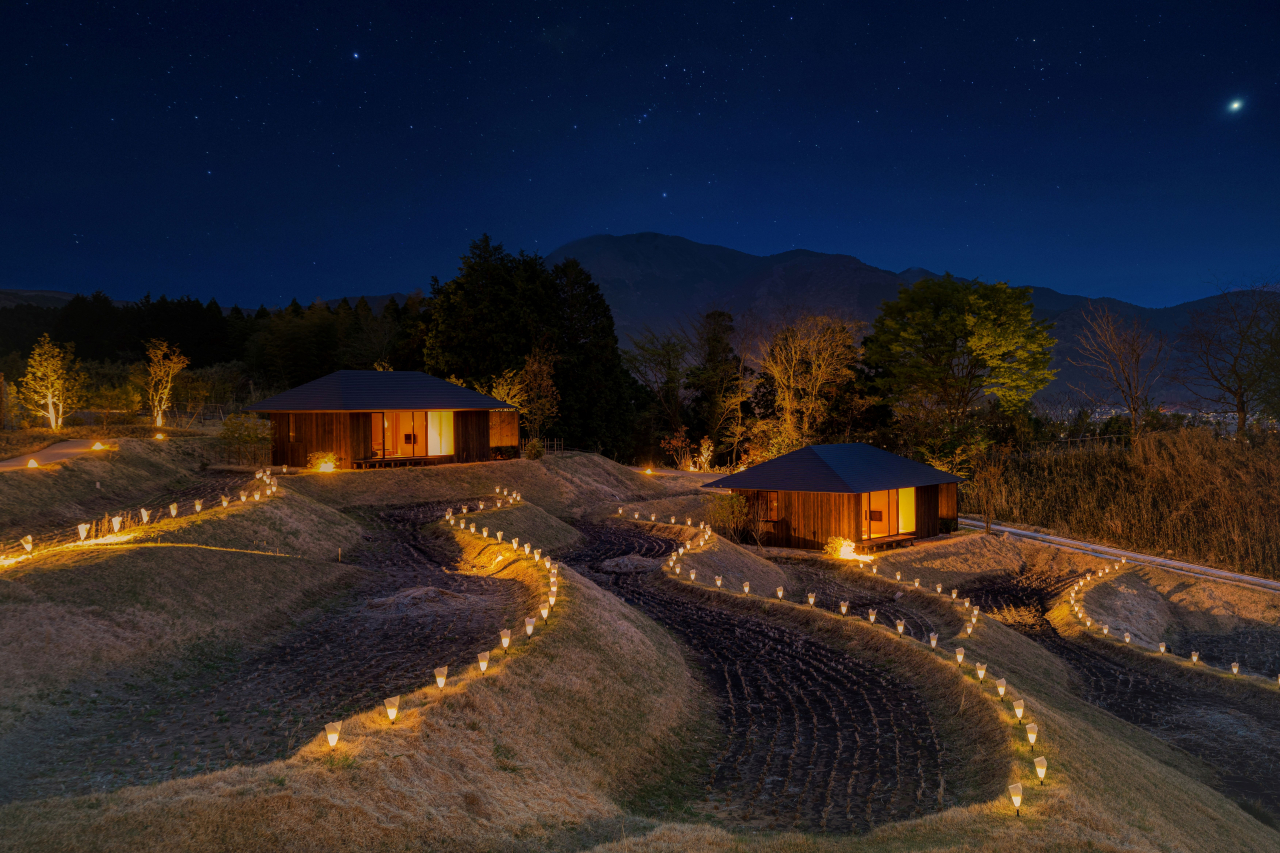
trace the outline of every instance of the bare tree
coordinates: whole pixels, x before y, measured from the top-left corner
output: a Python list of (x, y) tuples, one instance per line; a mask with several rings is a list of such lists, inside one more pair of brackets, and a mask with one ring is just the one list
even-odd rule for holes
[[(1076, 337), (1077, 356), (1068, 359), (1071, 364), (1084, 370), (1087, 375), (1107, 390), (1109, 396), (1118, 399), (1128, 412), (1134, 438), (1141, 434), (1143, 414), (1151, 407), (1151, 390), (1162, 374), (1170, 353), (1169, 341), (1164, 333), (1151, 330), (1137, 317), (1125, 321), (1105, 307), (1091, 304), (1083, 313), (1084, 325)], [(1073, 390), (1088, 396), (1094, 396), (1090, 388), (1072, 386)]]
[(154, 425), (160, 427), (164, 425), (164, 412), (169, 407), (172, 396), (174, 381), (177, 375), (189, 365), (189, 359), (181, 354), (176, 346), (172, 346), (164, 340), (154, 339), (147, 343), (147, 393), (154, 420)]
[(1173, 379), (1215, 414), (1235, 414), (1237, 435), (1245, 428), (1266, 380), (1260, 343), (1270, 323), (1277, 295), (1272, 287), (1263, 285), (1232, 291), (1225, 291), (1207, 308), (1192, 315), (1181, 333), (1185, 359)]
[(688, 366), (689, 343), (681, 333), (658, 334), (647, 328), (640, 336), (631, 338), (632, 349), (623, 354), (625, 366), (658, 400), (672, 432), (677, 432), (683, 423), (683, 411), (690, 395), (685, 386), (685, 377)]

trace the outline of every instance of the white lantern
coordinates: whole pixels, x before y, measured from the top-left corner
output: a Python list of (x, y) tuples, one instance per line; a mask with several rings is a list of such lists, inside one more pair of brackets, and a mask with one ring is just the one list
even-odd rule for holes
[(930, 632), (929, 637), (931, 648), (937, 648), (937, 644), (938, 636), (936, 632)]
[(904, 620), (897, 620), (896, 623), (897, 632), (898, 632), (900, 636), (904, 633)]
[(171, 503), (169, 507), (170, 512), (172, 517), (176, 517), (178, 510), (178, 503)]
[(525, 620), (525, 628), (527, 636), (531, 636), (533, 632), (536, 621), (536, 617), (527, 617)]
[(1020, 783), (1015, 783), (1009, 786), (1009, 790), (1013, 804), (1015, 805), (1015, 810), (1017, 815), (1020, 816), (1020, 805), (1022, 797), (1022, 787)]
[(544, 621), (548, 619), (550, 608), (549, 602), (544, 600), (539, 606), (539, 610), (541, 614)]
[(400, 699), (399, 695), (384, 700), (384, 705), (390, 721), (394, 724), (398, 711), (398, 707)]
[(21, 539), (21, 543), (27, 552), (31, 552), (33, 547), (33, 540), (31, 535), (26, 535)]
[(816, 594), (812, 592), (807, 594), (808, 602), (810, 606), (814, 606), (816, 598)]
[(448, 665), (434, 669), (434, 674), (439, 688), (443, 690), (447, 677)]
[(526, 542), (523, 548), (525, 554), (529, 556), (531, 549), (531, 544)]
[(482, 674), (487, 670), (490, 658), (490, 652), (486, 651), (478, 653), (478, 662), (480, 670)]
[(689, 573), (689, 577), (690, 581), (696, 581), (696, 569), (691, 569)]
[(1003, 678), (1001, 678), (996, 681), (996, 685), (999, 696), (1003, 698), (1006, 688), (1006, 680)]
[(780, 601), (784, 596), (784, 588), (780, 586), (776, 590), (777, 597)]
[(246, 502), (248, 496), (246, 491), (240, 491), (239, 495), (241, 502)]
[(196, 513), (200, 513), (202, 510), (202, 500), (194, 500), (194, 508)]
[(715, 576), (715, 583), (718, 589), (722, 586), (722, 576)]
[(958, 590), (954, 588), (951, 592), (951, 596), (952, 600), (956, 599), (958, 595)]
[(1043, 785), (1043, 782), (1047, 768), (1047, 760), (1043, 757), (1037, 757), (1034, 761), (1036, 772), (1040, 780), (1040, 784)]
[(1130, 643), (1131, 638), (1131, 634), (1129, 632), (1125, 632), (1123, 636), (1126, 644)]
[(77, 528), (79, 533), (79, 537), (81, 541), (85, 541), (90, 525), (87, 523), (80, 523)]
[(1018, 720), (1021, 721), (1025, 707), (1024, 700), (1015, 700), (1013, 703), (1013, 709)]
[(869, 609), (869, 622), (874, 623), (876, 618), (876, 609)]
[(228, 496), (223, 495), (221, 498), (221, 503), (224, 508), (228, 506), (230, 500)]
[(1166, 650), (1166, 644), (1162, 641), (1159, 645), (1159, 653), (1164, 654)]
[(842, 616), (847, 615), (849, 604), (848, 600), (839, 602), (840, 612)]
[(1026, 725), (1026, 730), (1030, 744), (1034, 746), (1038, 733), (1038, 726), (1033, 723)]
[(329, 745), (335, 747), (340, 735), (341, 725), (341, 721), (326, 724), (326, 733)]
[(482, 537), (487, 539), (488, 537), (489, 530), (487, 527), (483, 527), (482, 530)]
[(978, 679), (980, 682), (984, 679), (986, 671), (986, 664), (976, 664), (976, 672)]
[(743, 589), (744, 593), (749, 595), (750, 590), (750, 586), (749, 581), (744, 581), (743, 585)]
[(915, 588), (919, 588), (920, 584), (920, 579), (916, 578), (915, 580), (914, 578), (914, 586)]
[(956, 652), (956, 656), (958, 665), (961, 665), (964, 657), (965, 651), (962, 647), (957, 647)]
[(502, 629), (500, 632), (501, 645), (504, 650), (508, 648), (511, 640), (511, 633), (510, 629)]
[(142, 518), (144, 524), (149, 522), (149, 510), (142, 508), (140, 511)]
[(939, 582), (939, 584), (936, 584), (936, 589), (938, 594), (942, 594), (942, 586)]
[(111, 519), (112, 526), (113, 528), (113, 532), (119, 532), (122, 520), (122, 516), (118, 515)]

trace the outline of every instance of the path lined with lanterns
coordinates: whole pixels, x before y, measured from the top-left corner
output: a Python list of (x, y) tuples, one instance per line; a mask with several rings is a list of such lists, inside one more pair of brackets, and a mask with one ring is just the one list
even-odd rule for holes
[[(365, 569), (345, 606), (324, 613), (265, 646), (242, 653), (228, 647), (207, 649), (207, 654), (153, 678), (154, 672), (117, 672), (69, 690), (42, 717), (28, 720), (0, 739), (0, 802), (145, 784), (224, 768), (285, 758), (315, 737), (334, 737), (325, 724), (373, 707), (394, 710), (401, 696), (487, 662), (506, 645), (517, 646), (545, 624), (561, 581), (555, 566), (527, 543), (505, 543), (502, 560), (480, 575), (449, 571), (429, 558), (419, 529), (429, 523), (460, 523), (488, 497), (448, 504), (432, 503), (361, 510), (372, 531), (360, 551), (346, 557)], [(523, 582), (507, 576), (511, 561), (533, 559), (538, 554), (543, 590), (532, 590)]]
[[(976, 579), (967, 591), (990, 615), (1036, 641), (1066, 663), (1078, 675), (1081, 698), (1201, 758), (1219, 770), (1222, 785), (1234, 796), (1263, 802), (1273, 809), (1280, 807), (1280, 724), (1280, 696), (1247, 696), (1231, 690), (1216, 690), (1188, 679), (1161, 673), (1159, 667), (1126, 663), (1125, 655), (1173, 656), (1173, 649), (1143, 650), (1126, 641), (1124, 627), (1098, 624), (1086, 610), (1084, 593), (1101, 580), (1111, 580), (1123, 563), (1103, 567), (1101, 575), (1091, 571), (1058, 571), (1053, 564), (1011, 575)], [(1056, 601), (1064, 601), (1073, 617), (1096, 641), (1114, 646), (1112, 651), (1063, 638), (1046, 615)], [(1183, 663), (1192, 663), (1189, 653)]]

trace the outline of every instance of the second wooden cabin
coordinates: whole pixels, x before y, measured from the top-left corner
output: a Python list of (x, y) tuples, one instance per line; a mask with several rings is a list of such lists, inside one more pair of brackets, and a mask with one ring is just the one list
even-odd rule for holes
[(944, 526), (953, 529), (957, 516), (957, 485), (962, 478), (864, 443), (809, 446), (706, 484), (707, 488), (728, 489), (747, 498), (749, 512), (765, 546), (822, 550), (832, 536), (850, 540), (862, 550), (893, 546), (939, 535)]

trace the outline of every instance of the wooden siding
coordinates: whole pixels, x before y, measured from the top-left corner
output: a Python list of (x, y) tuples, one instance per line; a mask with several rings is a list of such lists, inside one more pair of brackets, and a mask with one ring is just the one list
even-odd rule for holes
[[(859, 519), (861, 514), (861, 495), (853, 494), (778, 491), (777, 496), (777, 520), (764, 523), (765, 544), (771, 546), (815, 550), (822, 550), (830, 537), (837, 536), (857, 542), (861, 540)], [(745, 497), (754, 512), (761, 501), (767, 502), (769, 492), (750, 490), (733, 490)]]
[(454, 457), (457, 462), (466, 462), (487, 461), (491, 458), (489, 426), (490, 422), (490, 411), (454, 411)]
[(920, 539), (930, 538), (939, 535), (939, 485), (928, 485), (916, 488), (916, 536)]
[(363, 412), (349, 412), (350, 457), (353, 461), (367, 459), (373, 455), (373, 413)]
[(946, 483), (937, 486), (939, 496), (938, 501), (938, 515), (940, 519), (958, 520), (957, 483)]
[(519, 446), (519, 435), (518, 412), (513, 410), (496, 410), (489, 412), (489, 444), (491, 448), (507, 448), (518, 450)]
[(350, 468), (353, 460), (351, 449), (351, 419), (348, 413), (296, 412), (292, 413), (271, 413), (273, 437), (272, 464), (306, 467), (310, 453), (321, 452), (333, 452), (337, 459), (337, 468)]

